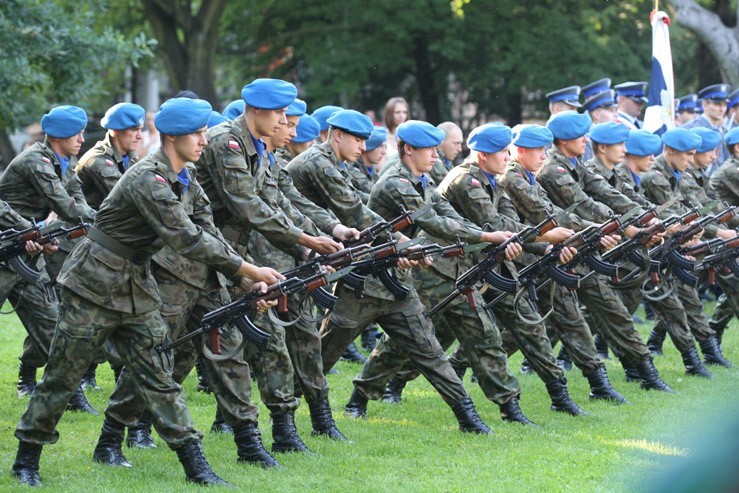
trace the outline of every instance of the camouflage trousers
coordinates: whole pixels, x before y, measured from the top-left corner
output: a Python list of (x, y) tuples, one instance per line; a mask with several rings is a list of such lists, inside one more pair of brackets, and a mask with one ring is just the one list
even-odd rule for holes
[[(441, 346), (434, 334), (434, 328), (424, 313), (425, 307), (420, 301), (416, 293), (412, 291), (404, 301), (390, 301), (366, 295), (362, 298), (356, 298), (354, 291), (339, 285), (334, 293), (339, 298), (333, 311), (323, 323), (321, 329), (324, 369), (328, 370), (333, 366), (351, 342), (372, 322), (380, 323), (387, 336), (392, 339), (394, 347), (415, 365), (448, 404), (453, 405), (469, 395), (447, 359)], [(377, 381), (387, 381), (402, 367), (402, 361), (395, 365), (386, 367), (383, 374), (376, 375)], [(362, 373), (372, 371), (371, 366), (379, 351), (377, 346), (365, 366)], [(364, 388), (379, 389), (379, 385), (356, 386), (357, 390), (362, 394)], [(373, 390), (371, 395), (364, 395), (369, 399), (376, 399), (380, 396)]]
[[(699, 297), (698, 290), (675, 279), (676, 286), (674, 296), (679, 302), (686, 319), (686, 324), (695, 340), (701, 341), (713, 336), (715, 336), (715, 331), (710, 327), (708, 317), (703, 308), (703, 304)], [(668, 333), (672, 336), (669, 326), (657, 310), (656, 302), (652, 304), (660, 319), (654, 329), (658, 333), (663, 334)], [(673, 341), (678, 349), (682, 351), (673, 337)]]
[(716, 280), (723, 292), (716, 305), (710, 320), (709, 324), (714, 331), (723, 331), (728, 325), (734, 316), (739, 316), (739, 282), (735, 276), (728, 274), (716, 273)]
[(154, 415), (156, 429), (171, 448), (176, 449), (188, 441), (202, 436), (195, 429), (181, 389), (172, 378), (170, 353), (159, 354), (154, 348), (166, 339), (167, 328), (158, 310), (137, 314), (122, 313), (95, 304), (63, 288), (57, 325), (44, 375), (31, 396), (28, 406), (14, 434), (19, 440), (42, 445), (55, 443), (59, 436), (56, 425), (61, 418), (72, 394), (78, 388), (82, 376), (94, 356), (109, 337), (130, 371), (135, 391), (140, 394), (145, 404)]
[[(224, 361), (213, 361), (203, 355), (203, 342), (207, 335), (186, 342), (174, 349), (172, 377), (176, 384), (181, 384), (193, 369), (198, 359), (202, 362), (205, 373), (224, 420), (233, 427), (247, 421), (257, 422), (259, 409), (251, 403), (251, 388), (249, 368), (241, 353)], [(173, 340), (197, 329), (204, 314), (221, 307), (225, 300), (220, 288), (214, 280), (207, 289), (201, 289), (183, 281), (157, 265), (153, 263), (153, 273), (156, 279), (163, 304), (161, 314), (168, 328), (168, 339)], [(136, 391), (134, 378), (128, 368), (124, 366), (105, 412), (108, 417), (132, 427), (147, 405)], [(221, 335), (221, 349), (223, 353), (230, 353), (241, 345), (242, 336), (239, 330), (224, 328)]]
[(46, 365), (58, 315), (58, 304), (53, 289), (42, 284), (49, 281), (44, 270), (39, 283), (29, 283), (23, 280), (11, 270), (4, 268), (0, 268), (0, 300), (9, 300), (28, 335), (24, 342), (24, 349), (20, 359), (23, 364), (33, 368), (39, 368)]

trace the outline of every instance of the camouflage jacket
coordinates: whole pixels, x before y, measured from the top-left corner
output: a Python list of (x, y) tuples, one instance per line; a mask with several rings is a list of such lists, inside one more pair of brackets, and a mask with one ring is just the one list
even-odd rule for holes
[(347, 166), (347, 170), (352, 182), (352, 183), (365, 204), (366, 204), (369, 199), (369, 194), (378, 177), (376, 173), (371, 173), (364, 164), (361, 158)]
[(663, 212), (662, 217), (665, 218), (673, 215), (686, 213), (690, 206), (685, 204), (690, 204), (689, 197), (684, 196), (684, 188), (680, 187), (678, 180), (673, 173), (672, 168), (668, 165), (663, 156), (659, 156), (654, 162), (649, 170), (641, 175), (640, 186), (648, 200), (655, 204), (660, 205), (664, 204), (674, 198), (678, 199), (668, 209)]
[(600, 176), (601, 180), (591, 180), (584, 189), (587, 194), (595, 200), (606, 205), (618, 214), (624, 214), (636, 208), (643, 212), (643, 208), (640, 204), (621, 192), (620, 176), (602, 162), (600, 158), (596, 157), (584, 164), (594, 176)]
[(725, 201), (730, 205), (739, 206), (739, 158), (735, 156), (726, 161), (710, 178), (710, 193), (714, 198)]
[[(119, 152), (112, 143), (108, 133), (103, 141), (97, 142), (93, 148), (83, 155), (75, 169), (77, 175), (81, 181), (81, 186), (88, 204), (97, 210), (125, 171), (123, 156)], [(128, 166), (132, 165), (139, 159), (135, 153), (130, 153)]]
[(644, 195), (639, 184), (638, 185), (631, 170), (622, 163), (619, 163), (613, 168), (613, 172), (616, 176), (617, 189), (626, 196), (643, 207), (644, 208), (650, 208), (654, 206)]
[(264, 184), (269, 166), (269, 158), (266, 151), (260, 156), (248, 130), (243, 115), (235, 120), (226, 122), (211, 128), (206, 134), (208, 144), (196, 165), (198, 177), (206, 194), (210, 198), (215, 224), (222, 229), (228, 225), (238, 232), (238, 238), (234, 238), (235, 243), (247, 245), (251, 228), (256, 229), (274, 243), (295, 244), (303, 232), (280, 210), (275, 210), (265, 203), (259, 193)]
[(188, 188), (182, 186), (165, 153), (160, 149), (127, 170), (100, 207), (95, 223), (95, 228), (125, 246), (137, 252), (136, 258), (131, 260), (105, 247), (87, 236), (72, 252), (59, 275), (58, 282), (93, 303), (124, 313), (142, 313), (157, 309), (162, 305), (156, 283), (151, 274), (149, 258), (163, 243), (188, 258), (206, 263), (231, 278), (238, 270), (242, 261), (224, 241), (205, 231), (213, 228), (208, 200), (193, 174)]

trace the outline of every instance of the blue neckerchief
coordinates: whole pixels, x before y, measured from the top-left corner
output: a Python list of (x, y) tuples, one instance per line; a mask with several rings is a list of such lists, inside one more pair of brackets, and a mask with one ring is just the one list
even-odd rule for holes
[(373, 177), (374, 173), (374, 165), (370, 165), (370, 166), (365, 165), (366, 170), (370, 177)]
[(423, 175), (419, 176), (419, 180), (421, 183), (424, 190), (426, 190), (426, 189), (428, 185), (428, 178), (425, 174), (421, 174)]
[(187, 169), (188, 168), (184, 168), (177, 174), (177, 178), (179, 182), (183, 185), (184, 190), (185, 190), (189, 187), (190, 181), (189, 175)]
[(256, 138), (250, 133), (249, 132), (250, 138), (251, 138), (256, 150), (258, 158), (257, 161), (257, 166), (260, 164), (262, 155), (265, 151), (265, 145), (261, 140)]
[(444, 158), (443, 161), (446, 169), (449, 171), (453, 168), (453, 163), (451, 160)]
[(575, 169), (577, 166), (577, 158), (571, 157), (573, 158), (568, 158), (568, 159), (572, 164)]
[(129, 163), (129, 157), (126, 153), (126, 155), (122, 156), (122, 158), (124, 170), (127, 170)]
[(678, 170), (672, 169), (671, 170), (674, 176), (679, 183), (680, 180), (682, 175), (681, 174)]
[(276, 159), (273, 153), (271, 152), (268, 153), (269, 162), (269, 166), (271, 167), (276, 163)]
[(534, 173), (527, 170), (524, 170), (524, 172), (531, 186), (532, 185), (533, 186), (535, 181), (535, 177)]
[(56, 153), (55, 154), (59, 161), (60, 166), (62, 170), (62, 175), (64, 175), (70, 163), (70, 159), (67, 157), (68, 158), (63, 158), (63, 157)]
[(629, 170), (634, 180), (637, 187), (641, 186), (640, 185), (640, 176), (635, 173), (630, 169)]
[(496, 180), (495, 175), (491, 174), (492, 173), (484, 172), (483, 170), (483, 173), (488, 179), (493, 189), (496, 187)]
[(345, 161), (342, 161), (339, 163), (342, 170), (346, 172), (347, 170), (347, 166)]

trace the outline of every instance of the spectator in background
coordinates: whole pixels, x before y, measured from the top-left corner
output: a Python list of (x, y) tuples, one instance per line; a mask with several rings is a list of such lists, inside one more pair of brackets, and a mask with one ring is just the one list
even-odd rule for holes
[(146, 112), (145, 128), (142, 132), (142, 139), (140, 142), (140, 150), (138, 153), (139, 156), (145, 156), (150, 154), (160, 147), (160, 136), (154, 124), (154, 112)]
[(390, 161), (390, 158), (398, 154), (395, 132), (396, 128), (401, 124), (409, 120), (410, 116), (409, 106), (406, 100), (401, 97), (394, 97), (389, 99), (386, 104), (383, 117), (385, 126), (387, 129), (387, 161)]

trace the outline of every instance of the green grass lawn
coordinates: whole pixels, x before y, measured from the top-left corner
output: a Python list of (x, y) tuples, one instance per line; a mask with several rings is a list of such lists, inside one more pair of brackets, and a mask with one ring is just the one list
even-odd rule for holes
[[(613, 384), (632, 404), (623, 406), (589, 402), (587, 382), (577, 370), (568, 373), (570, 394), (591, 416), (576, 418), (551, 412), (543, 383), (535, 376), (519, 375), (520, 353), (510, 359), (523, 389), (521, 404), (526, 415), (542, 427), (534, 428), (501, 422), (497, 407), (485, 399), (477, 385), (465, 381), (483, 419), (496, 431), (492, 438), (460, 434), (451, 411), (426, 381), (420, 379), (409, 384), (401, 406), (370, 402), (369, 419), (357, 421), (344, 418), (341, 411), (351, 392), (351, 379), (359, 372), (359, 366), (340, 362), (338, 375), (330, 375), (332, 405), (339, 428), (353, 441), (353, 445), (310, 437), (310, 419), (305, 405), (297, 411), (298, 428), (315, 456), (293, 454), (277, 456), (285, 469), (267, 470), (236, 464), (236, 448), (231, 436), (206, 434), (203, 445), (211, 465), (223, 478), (243, 489), (262, 492), (275, 491), (503, 491), (507, 492), (602, 491), (627, 492), (645, 490), (654, 476), (674, 462), (689, 461), (695, 443), (705, 432), (738, 415), (739, 369), (712, 368), (713, 381), (685, 377), (680, 355), (668, 341), (665, 356), (655, 358), (663, 379), (678, 393), (674, 395), (639, 390), (638, 384), (624, 382), (620, 364), (608, 359), (607, 366)], [(91, 457), (103, 418), (66, 412), (59, 425), (60, 442), (43, 450), (40, 474), (47, 491), (181, 491), (197, 489), (184, 481), (184, 474), (175, 455), (156, 437), (159, 448), (145, 451), (123, 449), (133, 469), (116, 469), (94, 464)], [(16, 396), (15, 384), (24, 331), (14, 315), (0, 317), (0, 408), (0, 471), (0, 491), (15, 491), (20, 488), (10, 474), (17, 444), (13, 431), (28, 402)], [(214, 397), (195, 392), (196, 382), (193, 374), (185, 383), (186, 396), (198, 429), (209, 430), (214, 412)], [(113, 386), (112, 373), (106, 364), (97, 375), (103, 391), (87, 394), (94, 407), (102, 411)], [(724, 337), (725, 354), (739, 365), (739, 324), (735, 319)], [(262, 405), (260, 424), (267, 448), (271, 442), (268, 413)], [(650, 324), (638, 326), (646, 339)]]

